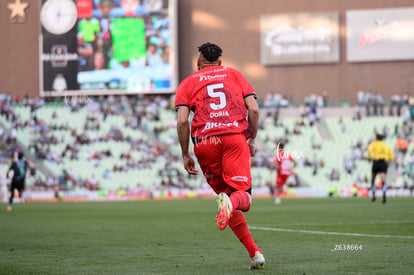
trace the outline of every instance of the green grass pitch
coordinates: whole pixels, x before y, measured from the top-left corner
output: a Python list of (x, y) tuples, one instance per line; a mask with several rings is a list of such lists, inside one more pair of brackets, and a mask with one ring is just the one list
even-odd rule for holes
[(122, 202), (72, 202), (15, 204), (12, 212), (7, 212), (5, 203), (0, 205), (0, 274), (253, 274), (414, 274), (414, 197), (401, 198), (390, 198), (385, 206), (378, 201), (373, 203), (367, 198), (282, 199), (282, 205), (275, 205), (272, 199), (254, 199), (251, 211), (245, 214), (253, 237), (264, 253), (267, 263), (265, 270), (248, 271), (250, 260), (245, 249), (229, 229), (219, 232), (214, 222), (216, 208), (215, 199), (130, 201)]

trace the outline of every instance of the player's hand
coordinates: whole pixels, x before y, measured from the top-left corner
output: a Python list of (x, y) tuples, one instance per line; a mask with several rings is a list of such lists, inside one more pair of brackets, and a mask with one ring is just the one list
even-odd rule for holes
[(255, 139), (251, 138), (250, 137), (247, 141), (250, 151), (250, 155), (253, 156), (256, 154), (256, 146)]
[(195, 169), (195, 163), (191, 156), (187, 155), (184, 155), (183, 157), (184, 167), (187, 172), (192, 175), (196, 175), (198, 174), (198, 170)]

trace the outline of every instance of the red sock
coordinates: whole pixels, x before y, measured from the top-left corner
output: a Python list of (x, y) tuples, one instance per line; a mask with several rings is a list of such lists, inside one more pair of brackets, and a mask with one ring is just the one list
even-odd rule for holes
[(280, 192), (281, 194), (280, 189), (279, 187), (276, 187), (276, 197), (280, 197)]
[(230, 218), (228, 226), (229, 226), (237, 237), (242, 243), (244, 245), (248, 252), (250, 257), (254, 257), (256, 251), (261, 251), (257, 245), (254, 242), (250, 232), (248, 228), (246, 220), (242, 212), (238, 210), (233, 210), (232, 214)]
[(249, 193), (242, 191), (236, 191), (230, 195), (230, 201), (232, 202), (233, 210), (237, 210), (246, 211), (250, 210), (251, 202), (251, 198)]

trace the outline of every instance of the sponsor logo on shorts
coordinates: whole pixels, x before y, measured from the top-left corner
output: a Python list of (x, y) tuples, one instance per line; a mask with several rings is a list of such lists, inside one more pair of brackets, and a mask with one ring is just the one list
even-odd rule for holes
[(231, 179), (231, 180), (241, 182), (247, 182), (248, 180), (248, 178), (244, 176), (233, 176)]

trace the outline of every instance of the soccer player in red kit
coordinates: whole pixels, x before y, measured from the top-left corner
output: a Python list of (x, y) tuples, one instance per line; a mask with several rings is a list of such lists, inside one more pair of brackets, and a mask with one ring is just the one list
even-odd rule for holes
[(280, 196), (283, 191), (283, 188), (288, 178), (292, 173), (292, 169), (293, 159), (289, 153), (285, 151), (284, 150), (284, 144), (282, 143), (278, 143), (277, 145), (275, 158), (274, 161), (275, 167), (277, 171), (276, 180), (275, 199), (275, 203), (280, 205), (281, 201), (281, 200)]
[[(251, 204), (251, 189), (250, 158), (255, 152), (255, 140), (258, 128), (259, 112), (255, 91), (239, 71), (225, 66), (221, 66), (222, 49), (217, 44), (205, 43), (198, 48), (199, 52), (197, 63), (199, 70), (182, 81), (177, 90), (175, 101), (175, 106), (178, 113), (177, 132), (182, 152), (184, 167), (189, 174), (197, 174), (194, 161), (189, 153), (189, 146), (190, 134), (194, 147), (194, 151), (203, 173), (207, 181), (217, 195), (218, 208), (216, 222), (219, 230), (224, 230), (228, 225), (247, 250), (251, 259), (250, 269), (262, 269), (265, 265), (265, 260), (261, 251), (252, 238), (242, 211), (249, 211)], [(188, 120), (190, 111), (194, 113), (191, 124), (191, 133)], [(246, 142), (247, 129), (249, 134)]]

